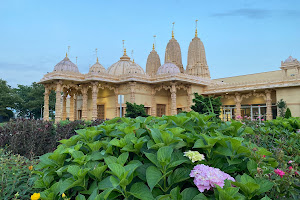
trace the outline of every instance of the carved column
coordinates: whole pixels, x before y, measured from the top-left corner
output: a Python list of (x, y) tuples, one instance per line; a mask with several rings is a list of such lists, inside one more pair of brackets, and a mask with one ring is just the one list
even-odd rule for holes
[(172, 83), (170, 91), (171, 93), (171, 115), (175, 115), (177, 114), (177, 110), (176, 97), (176, 87), (175, 83)]
[(66, 104), (67, 94), (65, 90), (64, 93), (62, 97), (63, 100), (62, 105), (62, 120), (66, 120), (67, 113), (66, 110)]
[(235, 98), (234, 98), (236, 105), (235, 119), (236, 118), (238, 117), (236, 116), (240, 116), (241, 118), (241, 103), (242, 99), (240, 93), (235, 93)]
[(72, 91), (70, 94), (70, 110), (69, 119), (70, 121), (74, 121), (75, 119), (75, 102), (74, 95), (75, 95)]
[(119, 92), (117, 87), (114, 91), (115, 93), (115, 107), (116, 105), (115, 113), (115, 117), (118, 117), (118, 98)]
[(271, 120), (273, 119), (272, 112), (272, 103), (271, 94), (271, 90), (265, 90), (266, 98), (266, 108), (267, 106), (266, 114), (266, 118), (267, 120)]
[(75, 92), (73, 96), (74, 96), (74, 120), (77, 120), (78, 119), (77, 114), (77, 92)]
[(82, 107), (82, 118), (83, 120), (87, 120), (87, 114), (88, 110), (87, 106), (88, 102), (88, 88), (87, 86), (83, 86), (82, 91), (81, 89), (83, 101), (81, 102), (83, 102)]
[(131, 93), (130, 100), (131, 103), (135, 103), (135, 90), (136, 82), (130, 82), (129, 85), (130, 85), (130, 89)]
[(96, 82), (92, 84), (92, 120), (96, 120), (97, 118), (97, 105), (98, 89), (98, 83)]
[(187, 107), (186, 111), (189, 112), (191, 111), (192, 101), (192, 91), (191, 86), (188, 86), (187, 91)]
[(43, 117), (44, 121), (49, 121), (49, 96), (50, 92), (49, 88), (45, 86), (44, 99), (44, 115)]
[(61, 82), (59, 81), (56, 86), (56, 97), (55, 112), (55, 123), (58, 123), (61, 119), (61, 91), (62, 93), (61, 88)]
[(152, 103), (151, 110), (151, 114), (152, 116), (156, 116), (156, 108), (155, 93), (156, 93), (155, 89), (152, 88), (151, 99), (152, 97), (151, 105)]

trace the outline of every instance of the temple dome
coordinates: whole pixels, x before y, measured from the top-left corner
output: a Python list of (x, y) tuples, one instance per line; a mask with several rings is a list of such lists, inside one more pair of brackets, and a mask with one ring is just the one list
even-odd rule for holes
[(170, 62), (168, 62), (159, 67), (157, 71), (157, 75), (166, 74), (176, 74), (180, 73), (180, 69), (174, 64)]
[(297, 60), (298, 59), (296, 59), (291, 56), (290, 56), (283, 62), (286, 63), (293, 62)]
[(99, 63), (99, 62), (97, 57), (97, 62), (93, 65), (90, 67), (89, 72), (90, 73), (99, 73), (104, 74), (102, 73), (106, 74), (107, 72), (105, 68)]
[(61, 61), (57, 64), (55, 65), (54, 70), (55, 71), (65, 71), (79, 73), (79, 71), (77, 65), (76, 65), (72, 62), (70, 60), (67, 56), (66, 54), (66, 57)]
[(125, 49), (124, 54), (120, 59), (120, 60), (109, 67), (107, 71), (108, 71), (108, 74), (113, 75), (133, 74), (145, 74), (145, 73), (141, 67), (137, 64), (132, 62), (128, 56), (126, 55), (126, 51)]
[(153, 49), (150, 53), (147, 59), (146, 68), (146, 73), (150, 75), (152, 75), (156, 74), (158, 69), (161, 65), (160, 57), (159, 56), (155, 50), (153, 45)]
[(165, 63), (169, 60), (174, 64), (178, 66), (179, 68), (181, 73), (185, 72), (182, 64), (182, 59), (180, 46), (176, 39), (172, 36), (172, 37), (169, 41), (166, 48), (165, 55)]
[(125, 74), (145, 74), (144, 70), (139, 65), (134, 62), (129, 61), (131, 62), (131, 63), (129, 67), (127, 69), (126, 67)]
[(209, 69), (207, 63), (206, 57), (205, 50), (203, 43), (197, 36), (197, 31), (195, 36), (190, 43), (188, 51), (188, 57), (186, 71), (187, 74), (198, 76), (205, 78), (210, 78), (210, 74)]

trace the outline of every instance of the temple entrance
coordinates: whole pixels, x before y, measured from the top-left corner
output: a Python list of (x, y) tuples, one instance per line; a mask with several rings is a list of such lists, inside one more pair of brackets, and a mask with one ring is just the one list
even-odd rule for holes
[(157, 104), (157, 113), (156, 113), (158, 117), (163, 117), (161, 116), (166, 115), (166, 105), (164, 104)]
[(97, 119), (105, 119), (105, 109), (104, 105), (97, 105)]

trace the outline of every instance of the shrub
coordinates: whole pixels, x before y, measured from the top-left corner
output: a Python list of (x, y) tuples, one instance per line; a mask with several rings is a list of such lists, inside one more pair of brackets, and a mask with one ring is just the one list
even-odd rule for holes
[(53, 124), (53, 122), (49, 122), (40, 120), (20, 119), (17, 119), (9, 122), (0, 127), (0, 147), (4, 148), (6, 147), (14, 154), (19, 154), (28, 158), (33, 158), (33, 157), (42, 155), (46, 153), (51, 152), (58, 146), (57, 140), (66, 139), (76, 134), (75, 130), (97, 125), (102, 123), (103, 120), (90, 121), (86, 121), (78, 120), (72, 122), (70, 121), (62, 121), (57, 124)]
[(52, 122), (48, 122), (40, 120), (17, 119), (7, 123), (3, 126), (0, 127), (0, 145), (3, 149), (3, 147), (7, 146), (8, 150), (15, 154), (19, 154), (28, 158), (31, 158), (37, 156), (42, 155), (55, 149), (55, 130)]
[(288, 108), (287, 107), (285, 114), (286, 115), (283, 117), (288, 118), (292, 117), (291, 110)]
[[(126, 118), (116, 118), (96, 127), (92, 127), (75, 131), (79, 134), (68, 139), (64, 139), (54, 152), (46, 154), (40, 157), (40, 162), (37, 167), (39, 177), (34, 186), (41, 191), (41, 199), (57, 199), (64, 193), (68, 198), (75, 199), (179, 199), (185, 200), (214, 198), (215, 194), (217, 199), (225, 199), (224, 196), (236, 196), (242, 199), (257, 199), (263, 197), (273, 187), (273, 183), (269, 181), (267, 176), (256, 177), (258, 167), (265, 169), (263, 173), (271, 173), (278, 164), (270, 152), (246, 141), (241, 136), (253, 133), (252, 129), (246, 128), (238, 122), (220, 124), (211, 120), (212, 116), (201, 115), (195, 112), (183, 113), (176, 116), (164, 116), (160, 118), (152, 117), (138, 117), (134, 119)], [(225, 184), (223, 188), (212, 185), (214, 192), (211, 190), (201, 193), (197, 190), (190, 173), (197, 163), (217, 168), (237, 180), (233, 183), (239, 187), (232, 187), (229, 181), (217, 184), (221, 186)], [(205, 155), (205, 160), (201, 161), (203, 157), (198, 153), (188, 152), (192, 149)], [(207, 182), (214, 176), (205, 175)], [(197, 174), (194, 180), (199, 180), (198, 176), (203, 174)], [(198, 181), (196, 185), (202, 185)], [(192, 161), (184, 156), (188, 156)]]
[(147, 117), (149, 115), (147, 115), (145, 110), (144, 105), (140, 104), (142, 105), (135, 104), (137, 103), (132, 104), (128, 102), (126, 102), (126, 112), (125, 117), (128, 117), (135, 118), (139, 116), (143, 117)]
[(214, 113), (218, 119), (221, 109), (221, 105), (222, 105), (221, 101), (221, 97), (214, 97), (210, 96), (208, 97), (197, 94), (199, 93), (194, 93), (195, 97), (193, 100), (193, 103), (195, 103), (192, 107), (191, 105), (191, 109), (201, 114), (209, 114)]
[(36, 161), (28, 159), (19, 155), (14, 155), (8, 152), (5, 152), (4, 149), (0, 149), (0, 172), (1, 176), (0, 181), (0, 199), (26, 199), (26, 200), (30, 199), (30, 195), (36, 191), (32, 187), (36, 179), (32, 176), (31, 169), (32, 171), (32, 166), (36, 165)]
[(282, 99), (280, 99), (277, 103), (278, 110), (279, 114), (280, 117), (284, 117), (285, 115), (285, 110), (287, 106), (286, 107), (286, 102)]

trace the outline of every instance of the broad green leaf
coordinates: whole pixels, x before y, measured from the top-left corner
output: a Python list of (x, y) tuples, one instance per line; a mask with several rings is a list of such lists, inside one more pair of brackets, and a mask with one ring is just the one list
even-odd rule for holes
[(67, 172), (71, 174), (75, 177), (77, 177), (80, 169), (81, 168), (77, 165), (70, 165), (67, 170)]
[(163, 166), (167, 165), (170, 162), (171, 158), (171, 157), (173, 150), (170, 146), (164, 146), (166, 147), (161, 147), (157, 152), (157, 159), (160, 163)]
[(258, 195), (262, 194), (270, 190), (274, 185), (274, 183), (265, 179), (255, 179), (258, 181), (256, 181), (260, 186), (260, 187), (256, 193)]
[(182, 196), (182, 200), (192, 200), (195, 196), (199, 194), (200, 192), (195, 188), (189, 187), (191, 188), (187, 188), (185, 189), (181, 192)]
[(136, 183), (131, 186), (130, 193), (135, 197), (142, 200), (154, 200), (154, 199), (150, 190), (143, 182), (140, 182)]
[(110, 163), (112, 164), (108, 164), (109, 169), (112, 171), (113, 175), (117, 176), (121, 181), (122, 177), (122, 176), (125, 172), (125, 170), (123, 166), (117, 163)]
[(128, 158), (129, 154), (128, 152), (124, 152), (126, 153), (122, 153), (118, 158), (117, 161), (120, 165), (124, 166), (124, 165), (126, 162)]
[(162, 143), (163, 142), (161, 138), (161, 134), (159, 129), (154, 128), (150, 128), (150, 132), (153, 139), (155, 143)]
[(146, 157), (154, 164), (159, 168), (161, 167), (160, 163), (159, 163), (156, 155), (152, 153), (147, 153), (145, 152)]
[(148, 185), (149, 186), (151, 191), (153, 190), (153, 189), (158, 183), (161, 179), (162, 178), (162, 174), (160, 170), (156, 167), (155, 166), (151, 166), (147, 168), (146, 173), (146, 177)]
[(168, 184), (171, 185), (175, 184), (176, 183), (182, 182), (190, 178), (189, 173), (190, 175), (190, 170), (186, 168), (177, 168), (168, 178)]
[(91, 174), (98, 180), (100, 180), (98, 181), (102, 180), (102, 176), (103, 172), (107, 169), (107, 165), (103, 165), (105, 166), (99, 166), (94, 169), (88, 172)]
[(257, 164), (254, 160), (250, 159), (247, 163), (247, 168), (251, 175), (252, 174), (253, 175), (257, 173)]
[(75, 199), (76, 200), (86, 200), (85, 196), (81, 194), (78, 194)]

